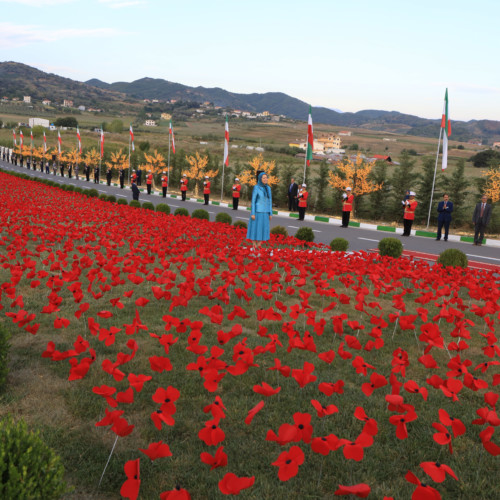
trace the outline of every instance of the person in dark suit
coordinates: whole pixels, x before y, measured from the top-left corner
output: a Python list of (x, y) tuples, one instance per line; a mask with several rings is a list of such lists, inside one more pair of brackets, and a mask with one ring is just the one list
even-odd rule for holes
[(472, 221), (475, 226), (474, 240), (473, 244), (477, 246), (481, 246), (484, 238), (484, 233), (487, 226), (490, 220), (491, 216), (491, 205), (487, 203), (487, 195), (482, 195), (481, 202), (477, 203), (473, 214)]
[(293, 177), (289, 186), (288, 193), (288, 210), (296, 212), (297, 210), (297, 202), (298, 186)]
[(133, 181), (131, 185), (132, 193), (132, 199), (138, 201), (139, 199), (139, 195), (140, 191), (135, 181)]
[(449, 197), (448, 194), (443, 194), (443, 201), (439, 202), (437, 208), (438, 214), (438, 223), (437, 236), (436, 240), (440, 241), (442, 233), (442, 229), (444, 225), (444, 241), (448, 241), (448, 236), (450, 223), (452, 218), (451, 214), (453, 211), (453, 202), (449, 201)]

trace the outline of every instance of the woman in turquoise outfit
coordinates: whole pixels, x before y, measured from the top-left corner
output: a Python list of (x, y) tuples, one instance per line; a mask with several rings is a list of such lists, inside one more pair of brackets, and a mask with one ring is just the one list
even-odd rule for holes
[(261, 243), (270, 239), (270, 222), (272, 215), (272, 197), (271, 190), (268, 184), (268, 178), (266, 172), (261, 172), (258, 177), (257, 185), (253, 188), (251, 208), (251, 215), (248, 226), (247, 235), (247, 239), (251, 240), (254, 248), (260, 247)]

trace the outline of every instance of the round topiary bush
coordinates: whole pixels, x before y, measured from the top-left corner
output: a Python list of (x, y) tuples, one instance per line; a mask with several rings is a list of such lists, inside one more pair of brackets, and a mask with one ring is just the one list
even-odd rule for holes
[(159, 212), (163, 213), (170, 214), (171, 212), (169, 205), (164, 203), (161, 203), (156, 206), (156, 211)]
[(74, 189), (75, 192), (82, 193), (83, 189), (80, 187), (76, 186)]
[(177, 208), (174, 213), (174, 215), (179, 216), (177, 215), (184, 216), (188, 216), (189, 214), (188, 210), (186, 208), (180, 207), (182, 208)]
[(97, 197), (99, 196), (99, 192), (95, 189), (91, 189), (89, 190), (88, 191), (87, 196), (92, 197), (98, 198)]
[(349, 241), (344, 238), (339, 237), (334, 239), (333, 239), (330, 244), (331, 249), (334, 251), (339, 251), (346, 252), (349, 246)]
[(378, 245), (379, 254), (382, 256), (388, 256), (396, 258), (400, 257), (403, 251), (403, 246), (400, 240), (392, 237), (388, 237), (381, 240)]
[(120, 198), (119, 200), (118, 198), (117, 204), (124, 205), (128, 205), (128, 204), (127, 200), (126, 200), (122, 198)]
[(130, 200), (129, 206), (133, 207), (140, 208), (141, 206), (140, 202), (137, 200), (132, 200), (131, 202)]
[(215, 220), (216, 222), (220, 222), (228, 224), (232, 224), (232, 217), (228, 214), (224, 212), (221, 212), (216, 215)]
[(68, 185), (67, 184), (66, 189), (69, 192), (73, 192), (75, 191), (75, 187), (72, 185)]
[(6, 330), (3, 324), (0, 324), (0, 393), (4, 390), (6, 383), (8, 372), (8, 364), (7, 362), (8, 358), (8, 354), (10, 347), (9, 341), (10, 337), (10, 333)]
[(270, 233), (276, 235), (281, 235), (285, 237), (288, 237), (288, 232), (286, 228), (278, 225), (272, 228), (271, 227)]
[(99, 199), (103, 200), (104, 201), (108, 201), (108, 196), (105, 194), (101, 194), (100, 196), (99, 194)]
[(142, 208), (149, 210), (155, 211), (155, 207), (153, 203), (149, 202), (146, 202), (142, 203)]
[(44, 500), (59, 499), (68, 491), (64, 478), (64, 469), (60, 459), (51, 448), (44, 443), (37, 433), (30, 432), (22, 420), (16, 424), (10, 416), (0, 421), (0, 478), (0, 497), (6, 499), (39, 499)]
[(194, 218), (206, 220), (209, 220), (209, 214), (206, 210), (202, 209), (197, 209), (192, 212), (191, 217)]
[(243, 221), (239, 220), (237, 220), (234, 224), (235, 227), (239, 227), (242, 228), (247, 229), (247, 223)]
[(116, 202), (116, 197), (113, 195), (108, 195), (107, 200), (109, 202)]
[(305, 242), (313, 242), (314, 240), (314, 234), (313, 230), (309, 227), (302, 227), (297, 230), (297, 231), (295, 235), (296, 238)]
[(466, 268), (468, 265), (468, 259), (465, 253), (457, 249), (449, 248), (442, 252), (437, 259), (437, 263), (438, 263), (445, 267), (449, 266)]

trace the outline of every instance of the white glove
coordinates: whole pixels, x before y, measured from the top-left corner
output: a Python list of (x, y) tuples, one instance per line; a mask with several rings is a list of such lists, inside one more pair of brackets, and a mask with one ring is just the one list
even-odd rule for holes
[(344, 200), (345, 199), (347, 198), (347, 194), (345, 193), (344, 192), (342, 196)]

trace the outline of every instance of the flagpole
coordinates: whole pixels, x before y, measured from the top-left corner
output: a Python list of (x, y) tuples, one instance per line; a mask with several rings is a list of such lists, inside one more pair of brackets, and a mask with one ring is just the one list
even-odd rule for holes
[(129, 136), (128, 155), (128, 184), (130, 184), (130, 180), (131, 176), (130, 174), (131, 168), (131, 136), (129, 132)]
[(170, 153), (171, 145), (170, 130), (169, 128), (169, 133), (168, 150), (167, 169), (167, 194), (168, 192), (169, 184), (169, 179), (170, 161)]
[(430, 220), (432, 205), (434, 189), (437, 170), (438, 161), (439, 155), (439, 150), (442, 136), (443, 128), (440, 127), (440, 131), (437, 150), (436, 157), (434, 174), (432, 187), (431, 194), (427, 224), (427, 229), (429, 228)]

